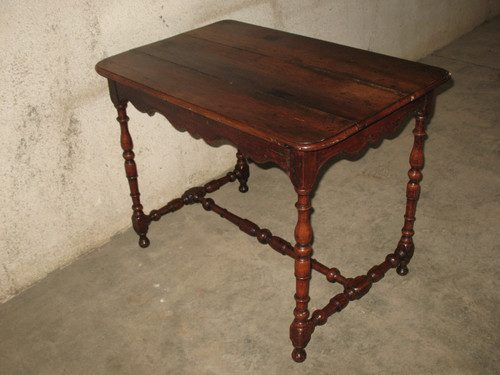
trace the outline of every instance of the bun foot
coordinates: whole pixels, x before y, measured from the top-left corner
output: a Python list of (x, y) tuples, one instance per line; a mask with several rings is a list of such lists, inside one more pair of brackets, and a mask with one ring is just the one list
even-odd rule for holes
[(150, 242), (150, 240), (145, 236), (140, 236), (139, 242), (139, 246), (142, 248), (147, 248), (149, 246)]
[(406, 265), (402, 266), (404, 265), (399, 265), (397, 268), (397, 272), (400, 276), (404, 276), (408, 274), (409, 271)]
[(306, 360), (306, 351), (302, 348), (295, 348), (292, 352), (292, 359), (296, 362), (300, 363)]
[(242, 193), (246, 193), (249, 189), (247, 185), (240, 185), (239, 187), (239, 191)]

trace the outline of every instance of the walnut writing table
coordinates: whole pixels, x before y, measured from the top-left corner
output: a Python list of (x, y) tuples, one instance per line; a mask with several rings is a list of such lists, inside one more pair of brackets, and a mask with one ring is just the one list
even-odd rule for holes
[[(150, 223), (188, 204), (200, 203), (205, 210), (214, 212), (238, 226), (241, 230), (277, 251), (294, 259), (296, 283), (294, 318), (290, 328), (290, 337), (294, 347), (292, 358), (300, 363), (306, 359), (305, 348), (316, 326), (324, 324), (331, 315), (343, 309), (349, 302), (361, 298), (390, 268), (397, 268), (398, 275), (406, 275), (414, 249), (412, 238), (423, 158), (424, 125), (432, 109), (434, 89), (449, 79), (449, 73), (442, 69), (270, 29), (233, 21), (222, 21), (108, 58), (96, 64), (97, 72), (108, 79), (111, 99), (118, 111), (125, 168), (133, 203), (132, 222), (142, 248), (149, 245), (147, 234)], [(358, 153), (368, 144), (377, 141), (382, 135), (395, 132), (409, 114), (415, 115), (414, 143), (411, 153), (406, 209), (402, 234), (395, 251), (365, 274), (352, 278), (344, 277), (338, 269), (328, 267), (311, 257), (312, 228), (310, 222), (311, 203), (310, 196), (320, 169), (328, 160), (339, 153), (352, 155)], [(238, 149), (235, 169), (224, 177), (186, 191), (182, 197), (171, 201), (163, 207), (145, 214), (141, 205), (132, 143), (125, 109), (129, 101), (142, 112), (163, 114), (178, 130), (184, 130), (211, 143), (221, 140), (229, 141)], [(298, 195), (295, 206), (298, 212), (294, 246), (248, 220), (238, 217), (205, 196), (227, 183), (238, 180), (240, 192), (246, 192), (249, 172), (246, 156), (258, 163), (272, 161), (287, 173)], [(312, 269), (324, 274), (329, 282), (342, 284), (345, 291), (334, 296), (324, 307), (309, 314), (309, 282)]]

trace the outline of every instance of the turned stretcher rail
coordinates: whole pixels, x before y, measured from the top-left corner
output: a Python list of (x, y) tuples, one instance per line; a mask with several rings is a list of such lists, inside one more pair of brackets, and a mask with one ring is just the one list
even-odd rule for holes
[[(308, 329), (312, 332), (317, 325), (323, 325), (331, 315), (344, 309), (350, 301), (359, 299), (368, 293), (373, 283), (380, 281), (385, 275), (389, 269), (398, 267), (407, 255), (402, 247), (398, 246), (394, 252), (387, 255), (385, 259), (381, 264), (373, 266), (366, 274), (358, 276), (354, 278), (347, 278), (341, 275), (340, 271), (335, 268), (329, 268), (316, 260), (311, 258), (311, 268), (325, 275), (330, 282), (338, 282), (344, 286), (344, 291), (334, 296), (324, 308), (314, 311), (311, 317), (308, 321)], [(239, 229), (251, 236), (256, 237), (259, 242), (263, 244), (267, 244), (272, 248), (283, 255), (287, 255), (296, 260), (296, 255), (292, 245), (285, 240), (277, 236), (272, 235), (271, 231), (267, 229), (262, 229), (256, 224), (247, 219), (243, 219), (224, 208), (216, 204), (214, 200), (210, 198), (205, 198), (205, 190), (200, 188), (193, 197), (194, 202), (200, 202), (205, 210), (214, 212), (223, 218), (238, 226)]]
[(349, 301), (357, 300), (364, 296), (370, 289), (373, 283), (380, 281), (388, 271), (389, 269), (398, 267), (406, 256), (399, 246), (394, 252), (387, 255), (385, 259), (381, 264), (373, 266), (365, 275), (361, 275), (353, 279), (346, 279), (343, 284), (345, 288), (343, 292), (336, 295), (330, 299), (329, 303), (322, 308), (314, 311), (309, 321), (311, 333), (316, 325), (323, 325), (331, 315), (342, 310), (348, 305)]
[[(294, 249), (291, 243), (278, 236), (274, 236), (269, 229), (261, 229), (258, 225), (247, 219), (244, 219), (219, 206), (211, 198), (205, 198), (206, 194), (214, 192), (218, 190), (223, 186), (238, 179), (238, 174), (236, 170), (232, 172), (228, 172), (226, 176), (211, 181), (202, 186), (191, 188), (185, 191), (180, 198), (176, 198), (170, 201), (164, 206), (158, 209), (152, 210), (148, 215), (144, 215), (142, 220), (147, 221), (149, 226), (150, 221), (158, 221), (162, 216), (176, 211), (189, 204), (201, 203), (206, 210), (211, 210), (239, 227), (240, 230), (252, 236), (256, 237), (259, 242), (263, 244), (267, 244), (273, 249), (283, 255), (296, 259)], [(311, 268), (326, 276), (329, 282), (337, 282), (344, 285), (348, 279), (341, 275), (338, 269), (328, 267), (315, 259), (311, 259)]]
[(205, 194), (213, 192), (219, 189), (226, 184), (230, 182), (234, 182), (237, 178), (236, 172), (228, 172), (227, 175), (221, 178), (213, 180), (209, 182), (202, 187), (196, 187), (189, 189), (183, 194), (181, 198), (177, 198), (172, 200), (165, 205), (161, 208), (156, 210), (152, 210), (148, 216), (152, 220), (157, 221), (163, 216), (167, 214), (178, 210), (187, 204), (191, 204), (197, 201), (193, 198), (197, 195), (201, 194), (205, 195)]
[[(248, 175), (239, 157), (239, 162), (233, 172), (229, 172), (223, 177), (213, 180), (202, 186), (190, 188), (179, 198), (173, 199), (160, 209), (152, 210), (149, 215), (143, 215), (142, 220), (149, 225), (151, 221), (157, 221), (166, 214), (176, 211), (189, 204), (200, 203), (205, 210), (213, 212), (237, 226), (243, 232), (256, 238), (262, 244), (266, 244), (279, 253), (297, 259), (293, 246), (287, 241), (280, 237), (273, 235), (269, 229), (261, 228), (255, 223), (247, 219), (242, 218), (226, 209), (216, 204), (214, 200), (205, 196), (218, 190), (229, 182), (240, 181), (240, 191), (245, 192), (249, 189), (245, 188)], [(344, 277), (337, 268), (330, 268), (315, 259), (311, 259), (311, 268), (326, 276), (327, 280), (332, 283), (336, 282), (344, 286), (344, 291), (331, 298), (328, 304), (321, 309), (315, 310), (307, 322), (307, 329), (312, 333), (316, 326), (325, 324), (328, 318), (335, 313), (344, 309), (350, 301), (361, 299), (370, 289), (372, 284), (382, 279), (389, 269), (399, 267), (404, 262), (408, 255), (405, 247), (399, 244), (394, 253), (389, 253), (381, 264), (373, 266), (366, 274), (351, 278)], [(242, 173), (246, 174), (241, 180)]]

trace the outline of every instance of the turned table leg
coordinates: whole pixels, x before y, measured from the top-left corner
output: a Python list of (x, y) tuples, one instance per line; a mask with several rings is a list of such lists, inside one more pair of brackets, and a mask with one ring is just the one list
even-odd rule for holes
[(407, 274), (408, 270), (407, 266), (413, 255), (414, 249), (413, 239), (414, 231), (414, 226), (416, 207), (420, 192), (420, 187), (419, 182), (422, 177), (421, 169), (423, 166), (424, 157), (423, 148), (424, 139), (426, 135), (424, 127), (427, 119), (423, 113), (419, 112), (415, 114), (416, 124), (413, 131), (414, 137), (414, 142), (410, 157), (410, 162), (411, 168), (408, 173), (409, 178), (406, 195), (407, 198), (406, 209), (404, 217), (405, 221), (402, 230), (402, 236), (397, 247), (397, 253), (401, 260), (400, 264), (397, 268), (397, 273), (403, 276)]
[(311, 275), (311, 250), (312, 230), (310, 222), (310, 217), (311, 205), (309, 196), (311, 189), (296, 189), (298, 196), (298, 200), (296, 206), (298, 213), (298, 219), (295, 230), (295, 237), (296, 243), (294, 250), (296, 255), (295, 264), (296, 290), (295, 298), (296, 304), (294, 311), (294, 319), (290, 328), (290, 336), (294, 349), (292, 353), (292, 358), (297, 362), (303, 362), (306, 358), (305, 348), (311, 338), (312, 328), (308, 321), (309, 313), (308, 309), (309, 295), (309, 283)]
[(237, 155), (236, 153), (237, 158), (237, 162), (235, 168), (235, 173), (238, 180), (240, 184), (239, 189), (240, 192), (244, 193), (248, 191), (247, 180), (248, 182), (249, 174), (249, 167), (247, 162), (243, 154), (238, 150)]
[(140, 201), (140, 195), (137, 178), (138, 178), (136, 164), (134, 160), (133, 143), (131, 136), (128, 129), (128, 121), (129, 119), (126, 113), (127, 102), (117, 104), (116, 106), (118, 113), (117, 121), (119, 122), (121, 130), (121, 146), (123, 150), (123, 155), (126, 175), (129, 183), (131, 199), (133, 203), (132, 208), (133, 210), (132, 221), (134, 229), (139, 236), (139, 245), (144, 248), (148, 246), (150, 242), (146, 236), (150, 220), (143, 212), (143, 207)]

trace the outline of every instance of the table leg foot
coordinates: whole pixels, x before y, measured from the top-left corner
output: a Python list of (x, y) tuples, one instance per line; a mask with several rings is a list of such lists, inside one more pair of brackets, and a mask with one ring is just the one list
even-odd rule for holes
[(305, 348), (310, 340), (314, 328), (310, 325), (308, 321), (304, 322), (295, 320), (292, 323), (290, 327), (290, 337), (294, 348), (292, 352), (292, 358), (297, 362), (301, 362), (305, 361), (306, 357), (306, 353)]
[(409, 271), (407, 266), (411, 259), (413, 255), (413, 243), (414, 242), (410, 241), (411, 243), (409, 247), (402, 245), (399, 246), (397, 253), (400, 258), (400, 263), (396, 269), (397, 273), (401, 276), (405, 276), (407, 275)]
[(139, 246), (142, 248), (147, 248), (150, 244), (150, 240), (146, 237), (148, 236), (140, 236), (139, 242)]
[(300, 363), (305, 361), (306, 357), (307, 357), (305, 349), (301, 348), (294, 348), (291, 355), (292, 355), (292, 359), (296, 362)]
[(401, 265), (397, 267), (397, 271), (398, 275), (402, 276), (406, 276), (408, 274), (409, 270), (406, 265), (403, 266)]
[(132, 221), (133, 227), (135, 231), (139, 237), (139, 245), (141, 248), (145, 248), (149, 246), (150, 242), (146, 235), (148, 231), (151, 220), (150, 216), (146, 215), (142, 212), (142, 205), (140, 209), (138, 209), (133, 205), (134, 213), (132, 216)]

